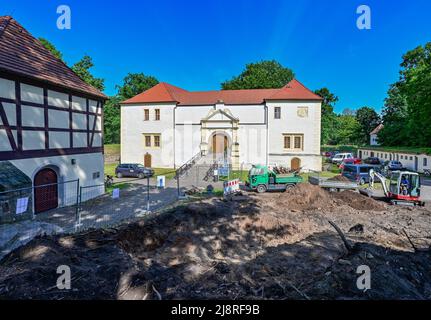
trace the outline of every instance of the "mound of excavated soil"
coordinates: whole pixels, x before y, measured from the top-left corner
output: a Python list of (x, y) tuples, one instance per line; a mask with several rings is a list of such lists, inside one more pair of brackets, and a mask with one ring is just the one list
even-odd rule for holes
[[(368, 197), (364, 196), (359, 193), (353, 191), (331, 192), (325, 190), (317, 186), (307, 183), (302, 183), (282, 194), (281, 194), (277, 201), (277, 206), (283, 206), (289, 210), (297, 210), (304, 211), (316, 209), (331, 209), (341, 205), (347, 205), (356, 210), (362, 210), (383, 211), (387, 209), (384, 203), (380, 202)], [(343, 177), (338, 179), (338, 181), (342, 181)]]
[(299, 210), (322, 209), (326, 209), (334, 207), (334, 202), (332, 198), (330, 193), (319, 187), (308, 183), (302, 183), (291, 189), (282, 194), (279, 199), (278, 204), (284, 206), (290, 210)]
[(352, 191), (344, 191), (342, 192), (333, 194), (334, 198), (342, 201), (346, 204), (355, 209), (360, 210), (365, 210), (382, 211), (386, 210), (386, 206), (381, 202), (377, 201), (373, 199)]
[(341, 175), (338, 175), (333, 177), (329, 179), (328, 180), (328, 181), (332, 181), (347, 182), (352, 182), (349, 179)]

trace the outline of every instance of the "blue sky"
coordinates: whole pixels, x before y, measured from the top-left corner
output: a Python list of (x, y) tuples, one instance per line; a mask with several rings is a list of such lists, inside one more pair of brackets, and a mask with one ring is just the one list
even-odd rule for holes
[[(109, 96), (116, 92), (115, 88), (128, 72), (142, 72), (188, 90), (211, 90), (220, 88), (220, 83), (240, 73), (246, 63), (274, 58), (284, 65), (293, 69), (298, 79), (312, 90), (326, 86), (340, 98), (335, 110), (340, 111), (346, 108), (354, 109), (367, 105), (380, 111), (389, 85), (397, 80), (402, 54), (431, 40), (431, 0), (363, 0), (359, 1), (343, 0), (279, 0), (275, 1), (235, 0), (169, 0), (147, 1), (131, 0), (127, 1), (99, 0), (39, 0), (0, 0), (0, 15), (12, 15), (35, 36), (46, 38), (55, 44), (69, 64), (78, 61), (85, 53), (92, 57), (96, 66), (92, 71), (96, 76), (105, 78), (106, 92)], [(371, 7), (372, 30), (359, 30), (356, 26), (356, 8), (363, 3)], [(72, 30), (57, 30), (56, 25), (57, 16), (56, 7), (63, 4), (70, 6), (72, 13)]]

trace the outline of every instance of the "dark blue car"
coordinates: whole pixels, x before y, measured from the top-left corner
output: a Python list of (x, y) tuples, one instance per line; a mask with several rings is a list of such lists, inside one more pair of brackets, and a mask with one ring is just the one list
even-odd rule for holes
[(378, 168), (375, 166), (364, 164), (355, 165), (351, 164), (346, 164), (343, 169), (342, 174), (345, 177), (352, 181), (356, 182), (362, 185), (366, 183), (369, 183), (369, 173), (371, 169), (378, 171)]
[(154, 170), (146, 167), (141, 164), (120, 164), (116, 167), (115, 172), (115, 174), (117, 178), (128, 177), (136, 177), (142, 179), (142, 178), (151, 177), (154, 175)]

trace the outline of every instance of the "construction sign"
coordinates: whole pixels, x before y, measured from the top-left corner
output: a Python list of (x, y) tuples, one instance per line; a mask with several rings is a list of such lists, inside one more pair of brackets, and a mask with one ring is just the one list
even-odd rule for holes
[(239, 179), (235, 179), (225, 182), (224, 183), (224, 196), (235, 193), (240, 191), (240, 181)]

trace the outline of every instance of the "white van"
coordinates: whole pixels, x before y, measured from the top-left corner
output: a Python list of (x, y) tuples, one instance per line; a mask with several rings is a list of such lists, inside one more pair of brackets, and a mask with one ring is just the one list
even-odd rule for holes
[(353, 153), (339, 153), (335, 155), (334, 156), (331, 160), (331, 162), (336, 164), (340, 164), (346, 159), (350, 159), (354, 158), (352, 154)]

